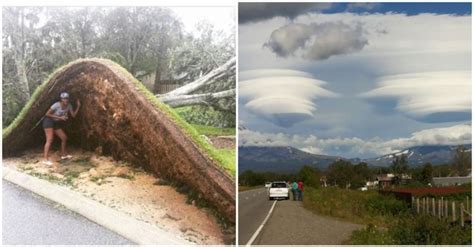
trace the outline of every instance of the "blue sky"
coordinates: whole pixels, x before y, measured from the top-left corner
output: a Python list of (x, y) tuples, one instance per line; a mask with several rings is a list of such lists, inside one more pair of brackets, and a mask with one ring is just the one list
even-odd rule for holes
[(408, 3), (352, 4), (342, 3), (296, 4), (280, 6), (265, 4), (239, 4), (239, 123), (249, 129), (239, 133), (239, 145), (290, 145), (309, 152), (348, 157), (370, 157), (418, 145), (453, 145), (471, 142), (471, 3), (446, 4), (440, 3)]
[(334, 3), (334, 6), (329, 9), (321, 11), (324, 13), (335, 13), (347, 11), (357, 13), (386, 13), (391, 12), (400, 13), (404, 13), (408, 15), (416, 15), (422, 13), (450, 14), (457, 15), (471, 15), (471, 3), (462, 2), (454, 3), (445, 2), (447, 3), (429, 3), (423, 2), (411, 3), (401, 2), (393, 3), (360, 3), (360, 6), (353, 6), (354, 3)]

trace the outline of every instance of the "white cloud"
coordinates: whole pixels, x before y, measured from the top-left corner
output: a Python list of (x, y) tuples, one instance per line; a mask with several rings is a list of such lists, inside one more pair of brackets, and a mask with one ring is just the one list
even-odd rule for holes
[(297, 135), (289, 135), (281, 133), (265, 133), (246, 129), (239, 131), (239, 146), (292, 146), (316, 154), (332, 154), (340, 155), (347, 158), (356, 157), (367, 157), (373, 155), (382, 155), (399, 151), (406, 148), (425, 145), (455, 145), (471, 143), (471, 137), (472, 133), (471, 126), (463, 124), (442, 128), (435, 128), (423, 130), (412, 133), (409, 137), (386, 140), (378, 138), (373, 138), (369, 140), (364, 140), (360, 138), (333, 138), (321, 139), (314, 135), (305, 136)]
[(306, 24), (296, 23), (291, 23), (274, 30), (271, 34), (269, 39), (264, 45), (277, 55), (281, 57), (298, 56), (306, 59), (317, 60), (322, 60), (327, 59), (332, 56), (351, 53), (361, 50), (368, 42), (364, 35), (364, 31), (359, 23), (355, 25), (349, 25), (342, 22), (326, 22), (321, 24), (317, 23)]
[[(362, 97), (370, 99), (374, 98), (377, 99), (391, 98), (397, 101), (396, 110), (416, 119), (424, 119), (444, 113), (465, 113), (463, 121), (470, 119), (471, 105), (471, 71), (435, 71), (433, 72), (415, 73), (381, 77), (378, 79), (377, 88), (361, 95)], [(438, 121), (446, 121), (441, 116)]]
[[(243, 103), (244, 107), (251, 112), (255, 114), (263, 117), (281, 126), (290, 126), (296, 123), (307, 119), (313, 117), (316, 110), (316, 104), (313, 102), (318, 98), (338, 96), (336, 94), (323, 88), (326, 82), (308, 77), (310, 75), (304, 72), (288, 70), (268, 70), (256, 71), (241, 72), (242, 77), (248, 79), (239, 81), (239, 101)], [(271, 74), (280, 76), (266, 76)]]
[(280, 77), (284, 76), (301, 77), (311, 78), (314, 77), (310, 74), (305, 72), (295, 70), (285, 69), (260, 69), (256, 70), (248, 70), (240, 72), (239, 73), (239, 80), (243, 81), (246, 80), (259, 78), (270, 77)]

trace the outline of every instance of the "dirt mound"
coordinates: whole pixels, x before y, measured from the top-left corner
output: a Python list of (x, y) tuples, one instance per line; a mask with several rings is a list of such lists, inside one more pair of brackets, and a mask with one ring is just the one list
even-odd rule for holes
[(7, 157), (16, 155), (29, 148), (37, 146), (44, 142), (44, 134), (42, 133), (41, 120), (46, 111), (57, 99), (60, 92), (67, 91), (72, 95), (71, 103), (80, 98), (82, 106), (77, 117), (68, 123), (66, 130), (71, 144), (86, 150), (97, 150), (110, 155), (115, 159), (135, 164), (152, 171), (159, 177), (184, 183), (198, 192), (221, 212), (230, 222), (235, 222), (235, 184), (231, 175), (223, 169), (218, 159), (197, 135), (193, 133), (193, 129), (178, 117), (167, 107), (160, 103), (135, 79), (124, 69), (110, 60), (98, 59), (81, 59), (64, 66), (54, 73), (47, 83), (41, 85), (15, 121), (3, 133), (3, 155)]

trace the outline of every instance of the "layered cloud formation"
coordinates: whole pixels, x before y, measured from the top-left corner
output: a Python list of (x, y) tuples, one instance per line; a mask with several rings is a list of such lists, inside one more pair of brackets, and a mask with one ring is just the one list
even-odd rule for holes
[(273, 31), (268, 41), (263, 45), (270, 49), (277, 55), (281, 57), (296, 56), (313, 60), (323, 60), (335, 55), (346, 54), (361, 50), (368, 42), (361, 25), (351, 26), (342, 22), (326, 22), (320, 24), (316, 23), (306, 24), (292, 23), (279, 28)]
[(290, 127), (296, 123), (313, 117), (316, 110), (315, 100), (318, 98), (338, 96), (336, 94), (323, 88), (326, 82), (312, 78), (310, 74), (299, 71), (287, 70), (253, 70), (251, 71), (245, 71), (239, 74), (239, 100), (247, 110), (272, 122), (283, 127)]
[(382, 155), (399, 151), (410, 147), (426, 145), (457, 145), (471, 143), (472, 130), (471, 125), (463, 124), (449, 127), (428, 129), (415, 132), (408, 137), (398, 138), (388, 140), (384, 140), (380, 138), (373, 138), (368, 140), (364, 140), (360, 138), (333, 138), (321, 139), (314, 135), (305, 136), (301, 135), (290, 135), (282, 133), (267, 133), (245, 129), (239, 131), (239, 146), (293, 146), (301, 149), (305, 151), (317, 154), (325, 154), (338, 155), (349, 158), (354, 157), (362, 157), (367, 158), (373, 156)]
[[(306, 92), (304, 99), (309, 99), (310, 105), (300, 101), (291, 108), (302, 105), (306, 113), (290, 110), (304, 117), (304, 121), (299, 120), (290, 124), (277, 118), (262, 107), (248, 109), (245, 104), (260, 97), (253, 95), (240, 104), (239, 116), (244, 118), (246, 126), (254, 130), (243, 141), (261, 143), (291, 145), (311, 152), (350, 157), (366, 157), (390, 152), (416, 145), (457, 144), (470, 143), (471, 115), (471, 72), (472, 62), (471, 15), (428, 13), (402, 13), (390, 12), (388, 6), (381, 2), (380, 6), (366, 5), (346, 5), (346, 9), (337, 14), (333, 10), (307, 11), (297, 16), (278, 15), (286, 18), (267, 18), (263, 21), (252, 21), (239, 26), (239, 70), (258, 70), (262, 68), (275, 68), (272, 73), (277, 77), (289, 76), (282, 69), (301, 71), (296, 77), (311, 78), (313, 74), (320, 80), (330, 82), (330, 84), (317, 84), (317, 88), (330, 89), (333, 94), (339, 93), (341, 97), (334, 98), (316, 94), (308, 98)], [(383, 13), (361, 13), (356, 9), (372, 9), (384, 9)], [(269, 84), (267, 88), (261, 87), (262, 97), (268, 92), (272, 95), (273, 85)], [(287, 95), (294, 92), (290, 84), (281, 89)], [(244, 77), (240, 75), (241, 80), (254, 80), (256, 75)], [(323, 31), (333, 35), (321, 35)], [(257, 77), (263, 79), (271, 75)], [(295, 98), (301, 99), (298, 93)]]
[(400, 112), (420, 121), (435, 122), (458, 121), (471, 120), (471, 71), (434, 71), (436, 72), (413, 73), (382, 77), (378, 79), (377, 88), (361, 95), (363, 97), (367, 99), (373, 99), (382, 101), (387, 100), (396, 100), (395, 109)]

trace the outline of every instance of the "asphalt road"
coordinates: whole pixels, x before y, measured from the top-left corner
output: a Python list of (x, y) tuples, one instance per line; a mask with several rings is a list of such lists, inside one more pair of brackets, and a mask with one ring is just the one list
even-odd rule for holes
[(3, 205), (2, 220), (2, 243), (8, 245), (23, 244), (32, 245), (71, 244), (80, 245), (129, 244), (134, 244), (134, 243), (111, 231), (79, 215), (33, 193), (6, 181), (2, 180)]
[[(317, 215), (309, 211), (302, 207), (302, 202), (289, 200), (283, 200), (277, 202), (271, 215), (266, 223), (253, 243), (255, 245), (323, 245), (342, 244), (344, 240), (348, 239), (354, 230), (362, 228), (362, 225), (355, 224), (338, 220), (338, 219)], [(247, 243), (267, 215), (273, 202), (268, 200), (265, 189), (239, 193), (239, 244), (243, 245)]]
[(242, 245), (246, 244), (263, 221), (272, 206), (273, 202), (268, 200), (267, 191), (265, 187), (260, 189), (250, 190), (249, 191), (239, 192), (239, 206), (238, 210), (239, 226), (239, 230), (238, 243)]

